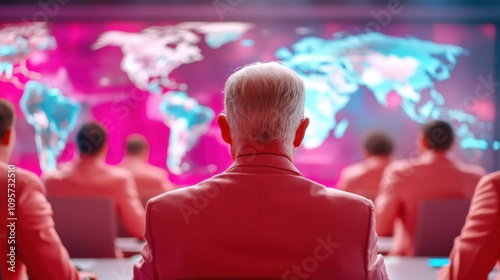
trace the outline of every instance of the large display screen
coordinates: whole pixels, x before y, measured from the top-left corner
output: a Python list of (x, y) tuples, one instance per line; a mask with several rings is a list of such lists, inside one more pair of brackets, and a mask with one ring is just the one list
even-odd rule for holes
[(491, 24), (415, 23), (392, 23), (379, 32), (361, 32), (356, 22), (301, 21), (220, 22), (74, 21), (39, 23), (0, 23), (0, 96), (15, 102), (18, 110), (17, 141), (12, 162), (38, 173), (56, 168), (58, 164), (76, 157), (75, 134), (80, 125), (90, 120), (97, 120), (105, 125), (109, 133), (109, 149), (106, 162), (117, 165), (123, 157), (126, 137), (134, 132), (144, 135), (151, 144), (150, 163), (167, 169), (173, 182), (180, 185), (189, 185), (224, 171), (231, 163), (228, 147), (221, 139), (215, 118), (223, 109), (223, 88), (225, 80), (236, 68), (257, 61), (281, 61), (301, 75), (306, 85), (306, 115), (312, 120), (303, 144), (296, 152), (295, 164), (305, 176), (328, 186), (334, 186), (343, 167), (363, 159), (362, 138), (375, 128), (385, 130), (396, 142), (395, 158), (405, 158), (417, 155), (416, 139), (420, 125), (430, 119), (443, 119), (452, 123), (457, 135), (453, 155), (465, 162), (482, 165), (490, 171), (493, 167), (493, 150), (500, 149), (500, 143), (493, 138), (495, 107), (493, 91), (495, 26)]

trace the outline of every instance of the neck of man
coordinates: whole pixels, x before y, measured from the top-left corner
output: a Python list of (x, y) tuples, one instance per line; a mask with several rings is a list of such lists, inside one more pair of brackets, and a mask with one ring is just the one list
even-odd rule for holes
[(0, 147), (0, 162), (4, 163), (8, 163), (10, 159), (10, 157), (9, 153), (6, 148), (2, 147), (1, 149)]
[(105, 160), (105, 154), (101, 153), (97, 153), (99, 154), (89, 155), (80, 155), (80, 160), (89, 161), (104, 162)]
[(134, 154), (126, 154), (126, 158), (138, 160), (145, 162), (149, 161), (148, 160), (148, 157), (150, 156), (142, 154), (138, 154), (132, 155)]
[(244, 156), (263, 154), (272, 154), (287, 157), (292, 163), (295, 153), (295, 149), (291, 143), (289, 145), (276, 142), (267, 143), (265, 144), (254, 142), (239, 142), (231, 144), (231, 154), (233, 161), (238, 158)]

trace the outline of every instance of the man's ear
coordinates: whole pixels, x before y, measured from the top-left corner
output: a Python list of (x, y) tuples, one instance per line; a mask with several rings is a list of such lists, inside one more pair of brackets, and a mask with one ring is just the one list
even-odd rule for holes
[(2, 145), (6, 146), (9, 145), (12, 139), (12, 129), (10, 128), (6, 130), (4, 136), (2, 140)]
[(309, 118), (305, 117), (301, 120), (299, 127), (297, 128), (293, 144), (294, 144), (294, 147), (299, 147), (303, 140), (305, 135), (306, 130), (309, 124)]
[(229, 126), (227, 122), (226, 114), (220, 113), (217, 118), (217, 122), (220, 128), (221, 132), (222, 139), (228, 144), (232, 144), (231, 134)]
[(424, 134), (420, 134), (418, 139), (418, 143), (419, 147), (418, 147), (421, 152), (428, 150), (430, 146)]

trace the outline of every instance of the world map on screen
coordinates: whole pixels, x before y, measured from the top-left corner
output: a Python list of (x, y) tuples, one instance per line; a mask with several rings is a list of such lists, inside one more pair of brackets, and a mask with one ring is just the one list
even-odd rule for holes
[[(442, 44), (413, 37), (399, 37), (376, 33), (351, 34), (344, 32), (321, 37), (315, 36), (305, 36), (272, 50), (272, 60), (278, 60), (298, 73), (304, 80), (306, 87), (306, 104), (305, 113), (311, 120), (304, 142), (305, 149), (314, 149), (323, 145), (328, 138), (342, 139), (350, 128), (352, 120), (340, 116), (355, 94), (363, 90), (373, 95), (379, 106), (386, 108), (400, 108), (408, 119), (416, 123), (423, 123), (430, 119), (443, 119), (454, 122), (462, 149), (486, 150), (490, 147), (500, 147), (498, 142), (486, 139), (471, 128), (475, 126), (488, 128), (487, 124), (473, 114), (454, 106), (436, 87), (439, 83), (450, 79), (461, 58), (470, 54), (468, 50), (460, 46), (449, 44)], [(181, 80), (171, 78), (181, 67), (202, 62), (206, 59), (207, 47), (216, 52), (228, 45), (234, 44), (240, 47), (259, 49), (259, 40), (245, 36), (256, 28), (255, 24), (244, 22), (181, 22), (176, 24), (152, 26), (147, 27), (138, 32), (111, 30), (100, 33), (89, 47), (91, 55), (105, 48), (119, 48), (122, 55), (119, 67), (130, 82), (138, 89), (160, 98), (161, 102), (157, 104), (163, 123), (169, 128), (168, 151), (165, 165), (173, 174), (182, 174), (190, 171), (190, 165), (183, 160), (209, 130), (216, 113), (213, 108), (190, 91), (197, 78)], [(24, 23), (0, 27), (0, 82), (9, 83), (22, 90), (23, 94), (19, 104), (29, 124), (35, 128), (35, 137), (40, 165), (43, 170), (56, 169), (58, 159), (68, 140), (68, 135), (75, 129), (81, 110), (81, 102), (72, 97), (72, 92), (61, 91), (57, 85), (45, 83), (43, 75), (29, 69), (27, 65), (33, 53), (44, 52), (58, 48), (57, 39), (51, 35), (50, 25), (43, 23)]]
[[(348, 119), (336, 120), (336, 114), (344, 108), (350, 100), (352, 94), (357, 93), (360, 87), (366, 87), (382, 107), (400, 106), (409, 118), (418, 123), (423, 123), (431, 119), (455, 120), (461, 124), (457, 132), (464, 143), (475, 148), (486, 149), (488, 144), (481, 139), (477, 139), (469, 129), (470, 125), (478, 125), (479, 121), (475, 116), (462, 110), (450, 108), (442, 94), (436, 90), (435, 83), (450, 78), (454, 67), (460, 56), (467, 55), (467, 50), (457, 46), (439, 44), (414, 38), (405, 38), (393, 37), (378, 33), (359, 34), (329, 39), (310, 37), (302, 39), (288, 48), (279, 49), (276, 53), (277, 58), (296, 71), (306, 82), (306, 115), (311, 117), (310, 129), (304, 140), (306, 148), (314, 148), (320, 146), (333, 130), (334, 137), (341, 138), (348, 127)], [(388, 97), (391, 92), (399, 98), (391, 103)], [(429, 90), (429, 97), (424, 97), (422, 91)]]

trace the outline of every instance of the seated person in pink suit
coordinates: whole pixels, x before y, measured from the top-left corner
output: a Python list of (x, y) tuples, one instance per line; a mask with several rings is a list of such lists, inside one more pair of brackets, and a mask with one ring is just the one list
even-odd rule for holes
[(91, 122), (82, 126), (77, 135), (77, 142), (79, 154), (79, 158), (68, 164), (63, 168), (44, 177), (48, 196), (57, 197), (77, 197), (100, 198), (107, 198), (114, 202), (117, 213), (125, 227), (132, 236), (139, 239), (143, 239), (145, 228), (145, 211), (140, 200), (133, 177), (128, 171), (121, 168), (109, 165), (105, 163), (105, 157), (107, 150), (107, 137), (106, 132), (103, 126), (97, 123)]
[(194, 186), (174, 190), (153, 198), (148, 202), (146, 218), (146, 244), (142, 252), (143, 259), (134, 267), (134, 279), (343, 279), (388, 279), (382, 256), (377, 254), (377, 236), (375, 232), (375, 216), (373, 204), (368, 199), (321, 185), (305, 178), (292, 163), (295, 151), (302, 141), (310, 119), (304, 117), (305, 88), (302, 79), (290, 69), (275, 62), (252, 64), (237, 71), (230, 76), (225, 86), (225, 114), (220, 114), (217, 119), (221, 132), (222, 139), (230, 145), (230, 153), (234, 162), (226, 171)]
[(418, 142), (420, 157), (393, 162), (387, 168), (382, 179), (379, 193), (375, 202), (377, 217), (377, 233), (382, 236), (394, 235), (393, 246), (388, 254), (395, 255), (410, 256), (414, 255), (416, 227), (419, 205), (423, 200), (436, 199), (448, 199), (471, 198), (476, 184), (486, 172), (482, 167), (464, 164), (453, 158), (449, 151), (454, 141), (454, 134), (451, 125), (443, 121), (437, 120), (426, 123), (422, 127)]
[[(465, 224), (461, 232), (460, 236), (456, 238), (453, 249), (450, 255), (450, 265), (441, 269), (438, 279), (443, 280), (467, 280), (471, 279), (480, 280), (486, 280), (495, 263), (500, 263), (500, 172), (495, 172), (482, 178), (476, 188)], [(500, 279), (499, 274), (496, 279)]]
[(340, 178), (337, 184), (338, 189), (357, 194), (366, 197), (373, 201), (375, 200), (379, 187), (383, 172), (390, 162), (394, 144), (390, 137), (381, 131), (377, 131), (369, 134), (365, 139), (364, 144), (365, 155), (366, 157), (364, 161), (351, 165), (343, 169), (341, 173)]
[(14, 127), (15, 117), (15, 111), (12, 105), (5, 100), (0, 99), (0, 186), (2, 190), (2, 195), (0, 201), (0, 218), (5, 224), (0, 227), (0, 235), (1, 273), (0, 278), (6, 280), (24, 280), (28, 276), (30, 280), (45, 279), (96, 279), (92, 274), (81, 272), (79, 273), (72, 263), (66, 250), (63, 246), (55, 229), (52, 217), (52, 210), (44, 195), (44, 187), (38, 176), (28, 171), (8, 164), (16, 140)]
[(153, 197), (175, 188), (168, 179), (168, 175), (165, 169), (160, 168), (150, 164), (148, 162), (150, 151), (148, 141), (144, 136), (135, 134), (137, 135), (131, 135), (127, 138), (126, 145), (126, 153), (119, 166), (129, 171), (133, 174), (135, 181), (141, 200), (145, 206), (148, 200)]

